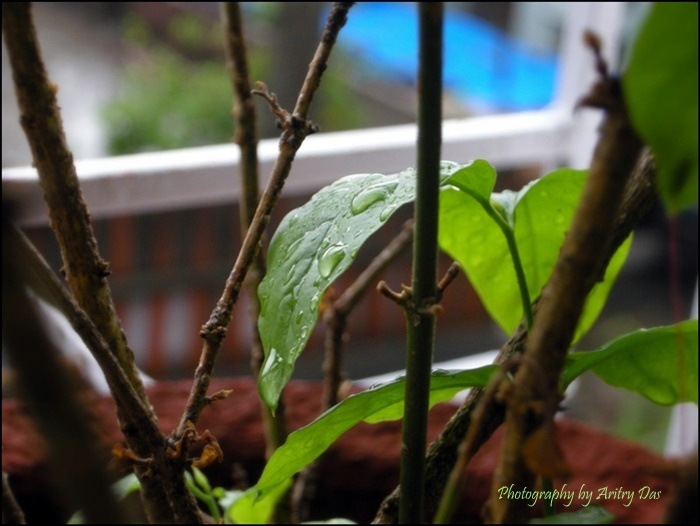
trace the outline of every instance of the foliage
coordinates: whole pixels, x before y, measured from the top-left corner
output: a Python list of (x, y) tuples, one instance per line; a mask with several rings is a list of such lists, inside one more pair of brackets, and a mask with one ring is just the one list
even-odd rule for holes
[(631, 116), (639, 134), (653, 150), (659, 166), (658, 184), (661, 195), (669, 211), (677, 212), (697, 202), (698, 184), (698, 3), (654, 3), (643, 25), (632, 52), (629, 64), (623, 76), (623, 87)]
[[(585, 183), (586, 172), (567, 169), (557, 170), (527, 185), (518, 192), (506, 191), (492, 194), (497, 173), (491, 167), (469, 177), (463, 172), (450, 179), (453, 188), (448, 188), (441, 194), (440, 215), (440, 247), (461, 264), (488, 312), (507, 334), (511, 334), (522, 320), (524, 312), (516, 270), (522, 267), (528, 301), (536, 298), (550, 276)], [(631, 239), (617, 251), (604, 278), (590, 295), (585, 312), (579, 324), (577, 340), (591, 327), (601, 310), (629, 249)]]
[[(516, 192), (493, 193), (496, 174), (487, 162), (481, 160), (462, 165), (443, 161), (440, 210), (440, 247), (460, 262), (492, 317), (510, 334), (526, 313), (522, 306), (539, 295), (552, 270), (582, 192), (587, 173), (567, 169), (556, 171)], [(415, 171), (408, 169), (395, 175), (365, 174), (349, 176), (318, 192), (311, 201), (285, 218), (272, 239), (267, 276), (258, 290), (263, 307), (259, 325), (266, 353), (265, 369), (258, 382), (264, 401), (274, 407), (316, 320), (320, 297), (328, 286), (351, 264), (358, 248), (397, 207), (413, 200)], [(681, 8), (664, 10), (656, 5), (633, 53), (623, 82), (635, 124), (658, 158), (661, 192), (671, 212), (696, 201), (697, 195), (697, 75), (688, 75), (688, 68), (697, 70), (697, 15), (688, 23), (679, 21)], [(697, 321), (636, 332), (622, 337), (593, 352), (570, 353), (562, 381), (565, 386), (588, 369), (608, 383), (642, 394), (659, 405), (697, 400)], [(288, 441), (271, 457), (256, 488), (263, 496), (321, 454), (343, 431), (373, 415), (373, 422), (396, 415), (377, 411), (378, 405), (389, 404), (386, 393), (400, 385), (401, 380), (348, 398), (305, 427), (290, 435)], [(589, 296), (578, 330), (577, 339), (594, 323), (629, 249), (629, 239), (611, 260), (604, 279)], [(672, 46), (668, 33), (679, 25), (685, 29), (687, 46)], [(433, 375), (432, 387), (439, 390), (439, 380), (460, 378), (459, 373)], [(282, 327), (271, 320), (292, 319)], [(656, 44), (660, 34), (665, 34), (664, 43)], [(568, 517), (576, 522), (592, 518)], [(477, 385), (486, 386), (486, 374)]]
[[(459, 261), (492, 318), (510, 335), (523, 318), (531, 318), (530, 306), (548, 280), (582, 193), (587, 173), (563, 168), (550, 174), (516, 192), (493, 193), (497, 172), (484, 160), (462, 164), (443, 160), (441, 166), (440, 247)], [(389, 176), (375, 173), (350, 175), (323, 189), (306, 204), (285, 217), (270, 243), (267, 274), (259, 286), (261, 309), (258, 325), (266, 356), (258, 383), (263, 402), (274, 409), (317, 320), (321, 295), (352, 263), (360, 247), (398, 208), (414, 200), (417, 173), (411, 168)], [(625, 92), (635, 126), (658, 158), (660, 191), (670, 211), (675, 212), (697, 201), (697, 6), (656, 4), (642, 30), (623, 80)], [(230, 134), (230, 90), (219, 65), (203, 66), (195, 72), (176, 58), (164, 55), (146, 71), (132, 72), (128, 101), (112, 108), (115, 148), (128, 148), (125, 137), (141, 141), (141, 147), (162, 149), (182, 146), (184, 140), (205, 143), (224, 141)], [(288, 491), (294, 475), (321, 455), (339, 436), (360, 422), (373, 423), (400, 418), (404, 405), (405, 380), (400, 378), (346, 398), (308, 425), (290, 434), (286, 443), (274, 452), (256, 486), (244, 492), (212, 488), (206, 476), (197, 469), (185, 474), (188, 488), (204, 504), (215, 521), (261, 523), (271, 519), (278, 500)], [(698, 403), (697, 320), (630, 333), (589, 352), (570, 352), (561, 381), (563, 387), (588, 370), (608, 383), (640, 394), (657, 403), (668, 405), (686, 401)], [(494, 365), (467, 371), (432, 371), (430, 404), (449, 399), (465, 388), (486, 386), (498, 368)], [(603, 280), (590, 295), (578, 329), (578, 338), (595, 322), (629, 249), (629, 239), (612, 258)], [(572, 523), (610, 521), (604, 510), (593, 509), (546, 519)], [(176, 30), (185, 46), (202, 39), (202, 34), (196, 26), (179, 20)], [(113, 490), (120, 498), (140, 487), (133, 475), (122, 480)], [(683, 46), (671, 45), (671, 31), (684, 33)], [(226, 138), (209, 135), (220, 117)]]
[[(412, 201), (415, 190), (415, 170), (409, 170), (387, 176), (380, 174), (359, 174), (346, 177), (316, 193), (309, 202), (285, 217), (271, 240), (268, 255), (268, 271), (259, 288), (261, 307), (259, 326), (266, 357), (259, 379), (261, 396), (268, 406), (276, 407), (280, 392), (291, 376), (295, 362), (305, 346), (318, 317), (318, 307), (323, 293), (351, 264), (364, 241), (379, 228), (402, 205)], [(444, 180), (461, 167), (454, 163), (443, 163), (442, 174)], [(287, 319), (289, 323), (278, 323)]]
[[(230, 83), (219, 57), (196, 61), (189, 60), (176, 50), (154, 40), (144, 20), (132, 14), (124, 20), (126, 38), (148, 52), (145, 58), (126, 67), (123, 83), (118, 96), (103, 108), (103, 116), (107, 124), (109, 149), (112, 154), (122, 154), (229, 142), (232, 135), (231, 114), (232, 100)], [(182, 14), (173, 18), (168, 29), (168, 34), (183, 49), (201, 52), (203, 43), (214, 36), (219, 44), (222, 40), (221, 31), (209, 31), (196, 18)], [(254, 62), (253, 74), (257, 76), (265, 73), (265, 57), (259, 54)]]
[[(127, 65), (118, 95), (103, 108), (102, 115), (106, 125), (109, 152), (114, 155), (163, 150), (230, 142), (233, 133), (231, 116), (232, 100), (230, 83), (225, 68), (221, 68), (221, 57), (211, 50), (218, 50), (223, 39), (219, 24), (209, 28), (203, 21), (192, 15), (181, 13), (172, 18), (167, 28), (166, 40), (172, 41), (172, 46), (155, 38), (144, 19), (131, 13), (124, 20), (125, 39), (141, 50), (139, 59)], [(332, 73), (326, 79), (323, 99), (318, 114), (327, 131), (357, 127), (366, 122), (367, 117), (352, 91), (342, 79)], [(267, 78), (273, 66), (270, 50), (262, 46), (254, 46), (249, 51), (250, 75), (252, 80)], [(256, 16), (264, 16), (264, 10), (255, 9)], [(339, 57), (347, 62), (348, 57)]]
[[(104, 110), (109, 132), (109, 149), (112, 154), (119, 154), (163, 150), (227, 142), (231, 136), (231, 96), (225, 73), (219, 64), (212, 62), (196, 65), (188, 63), (173, 53), (163, 49), (153, 53), (152, 60), (129, 67), (125, 73), (124, 88), (120, 97), (110, 103)], [(192, 93), (200, 94), (193, 98)]]

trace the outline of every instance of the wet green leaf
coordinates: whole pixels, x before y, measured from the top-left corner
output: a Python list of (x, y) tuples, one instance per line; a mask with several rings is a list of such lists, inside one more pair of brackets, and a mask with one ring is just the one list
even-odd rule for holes
[(618, 338), (595, 351), (569, 353), (562, 381), (566, 386), (587, 370), (591, 370), (608, 384), (638, 393), (658, 404), (670, 405), (682, 402), (698, 402), (698, 320), (689, 320), (675, 325), (637, 331)]
[[(266, 358), (259, 379), (259, 388), (262, 399), (270, 407), (276, 407), (281, 391), (291, 377), (296, 360), (304, 348), (317, 321), (319, 304), (324, 291), (349, 267), (363, 243), (401, 206), (413, 201), (415, 190), (415, 173), (412, 168), (396, 174), (358, 174), (345, 177), (316, 193), (308, 203), (290, 213), (283, 219), (271, 241), (268, 256), (268, 270), (258, 289), (261, 308), (259, 328)], [(459, 171), (471, 169), (472, 163), (463, 166), (449, 162), (441, 162), (441, 179), (443, 184), (448, 177)]]

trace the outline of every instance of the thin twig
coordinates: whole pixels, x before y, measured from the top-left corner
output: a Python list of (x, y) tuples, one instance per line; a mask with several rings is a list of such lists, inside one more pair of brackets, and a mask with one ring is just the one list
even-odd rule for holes
[(326, 311), (324, 315), (324, 322), (326, 326), (325, 357), (323, 368), (325, 381), (322, 411), (326, 410), (337, 404), (339, 400), (338, 392), (343, 380), (342, 371), (342, 345), (345, 332), (347, 319), (351, 312), (386, 268), (410, 245), (413, 239), (413, 220), (408, 220), (401, 231), (372, 261), (343, 293)]
[(502, 387), (502, 381), (510, 376), (517, 366), (517, 355), (508, 360), (490, 381), (474, 411), (473, 422), (459, 447), (457, 460), (450, 474), (433, 523), (438, 524), (452, 524), (452, 518), (459, 502), (459, 492), (463, 487), (466, 476), (466, 466), (476, 452), (477, 434), (489, 412), (496, 404), (500, 404), (498, 397), (499, 391)]
[[(448, 477), (456, 461), (458, 448), (471, 425), (475, 409), (484, 395), (484, 388), (473, 388), (436, 440), (428, 447), (426, 477), (426, 504), (425, 515), (430, 517), (434, 514)], [(613, 226), (611, 243), (600, 253), (605, 261), (601, 266), (605, 268), (615, 252), (630, 234), (639, 221), (649, 213), (657, 199), (654, 181), (656, 174), (656, 167), (652, 157), (647, 152), (641, 158), (627, 187), (617, 219)], [(475, 453), (504, 421), (505, 413), (503, 406), (495, 403), (485, 411), (485, 417), (473, 443)], [(526, 327), (522, 323), (513, 335), (501, 348), (493, 363), (504, 364), (510, 357), (522, 354), (527, 334)], [(378, 524), (392, 524), (398, 521), (399, 486), (383, 502), (373, 521)], [(533, 302), (533, 310), (536, 314), (540, 299)]]
[(245, 276), (257, 253), (262, 236), (281, 192), (296, 154), (305, 137), (316, 130), (315, 125), (307, 119), (311, 101), (319, 85), (321, 77), (339, 32), (347, 20), (347, 13), (353, 3), (338, 2), (333, 4), (321, 40), (310, 66), (293, 113), (281, 123), (283, 128), (279, 144), (280, 150), (267, 185), (245, 237), (237, 259), (225, 285), (223, 293), (209, 319), (200, 332), (200, 336), (205, 340), (187, 405), (175, 435), (182, 435), (186, 421), (196, 422), (205, 404), (205, 399), (216, 357), (226, 333), (227, 327), (231, 320), (233, 308), (239, 296)]
[[(531, 509), (522, 501), (497, 498), (498, 487), (514, 484), (517, 490), (532, 485), (535, 475), (553, 476), (566, 469), (555, 442), (553, 420), (561, 399), (559, 388), (561, 374), (585, 300), (602, 270), (601, 247), (607, 248), (610, 243), (610, 225), (615, 221), (625, 188), (643, 146), (629, 121), (618, 80), (608, 76), (598, 46), (593, 45), (601, 78), (584, 101), (585, 106), (603, 108), (606, 112), (584, 192), (551, 278), (544, 289), (535, 321), (527, 341), (523, 362), (515, 376), (511, 393), (507, 401), (506, 430), (487, 508), (486, 520), (493, 523), (511, 523), (527, 521)], [(548, 451), (544, 459), (539, 452)], [(598, 42), (589, 38), (589, 44)]]

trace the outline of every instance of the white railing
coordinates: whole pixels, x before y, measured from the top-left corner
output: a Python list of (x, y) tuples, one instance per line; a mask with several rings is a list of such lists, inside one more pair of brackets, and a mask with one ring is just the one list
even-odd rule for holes
[[(582, 46), (581, 35), (585, 28), (594, 28), (605, 42), (618, 42), (625, 3), (583, 3), (570, 5), (563, 33), (560, 76), (556, 99), (550, 108), (540, 111), (480, 117), (444, 122), (442, 158), (464, 163), (471, 158), (486, 158), (499, 169), (538, 163), (547, 168), (565, 164), (575, 167), (586, 167), (595, 138), (595, 127), (599, 117), (591, 112), (574, 113), (575, 101), (588, 89), (594, 76), (590, 53)], [(85, 198), (94, 218), (208, 205), (234, 201), (240, 194), (237, 172), (239, 157), (237, 146), (225, 145), (79, 161), (76, 166)], [(369, 171), (391, 173), (415, 164), (416, 125), (404, 125), (344, 132), (321, 134), (307, 138), (298, 154), (285, 190), (286, 195), (308, 194), (344, 175)], [(26, 225), (47, 224), (48, 220), (35, 169), (29, 167), (2, 169), (3, 194), (14, 196), (19, 202), (19, 223)], [(259, 149), (262, 174), (269, 173), (277, 153), (277, 140), (262, 140)], [(606, 47), (610, 60), (614, 64), (616, 45)]]

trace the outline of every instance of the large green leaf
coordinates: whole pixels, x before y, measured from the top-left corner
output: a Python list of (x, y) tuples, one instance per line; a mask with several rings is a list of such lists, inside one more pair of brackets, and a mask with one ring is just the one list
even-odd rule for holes
[(630, 60), (623, 76), (623, 86), (632, 121), (639, 134), (654, 152), (659, 169), (658, 182), (661, 195), (667, 208), (674, 213), (697, 201), (698, 191), (698, 4), (694, 2), (665, 2), (653, 4), (635, 42)]
[[(415, 170), (409, 169), (396, 174), (358, 174), (345, 177), (316, 193), (308, 203), (290, 213), (283, 219), (271, 241), (268, 256), (268, 270), (258, 289), (261, 306), (259, 328), (266, 358), (259, 379), (259, 388), (262, 399), (270, 407), (276, 407), (281, 391), (291, 377), (296, 360), (304, 348), (317, 321), (319, 304), (323, 291), (349, 267), (363, 243), (401, 206), (414, 200), (415, 190)], [(459, 170), (471, 170), (472, 163), (463, 166), (450, 162), (441, 162), (441, 183)]]
[[(461, 264), (488, 312), (507, 334), (511, 334), (523, 318), (523, 307), (513, 262), (502, 228), (494, 218), (495, 212), (513, 230), (530, 297), (534, 300), (540, 293), (551, 273), (580, 198), (587, 172), (563, 169), (551, 173), (526, 186), (518, 192), (506, 191), (491, 196), (490, 202), (463, 185), (453, 183), (454, 176), (449, 182), (459, 189), (446, 189), (441, 193), (439, 239), (440, 247)], [(577, 330), (576, 341), (588, 330), (602, 309), (610, 289), (627, 255), (631, 240), (628, 239), (616, 253), (607, 269), (604, 280), (596, 285), (589, 296)]]
[[(349, 397), (306, 426), (290, 434), (286, 442), (276, 450), (268, 462), (256, 486), (259, 495), (263, 497), (274, 488), (288, 480), (292, 476), (318, 457), (345, 432), (362, 421), (375, 423), (384, 420), (401, 419), (405, 386), (405, 378), (399, 378), (391, 382), (377, 386)], [(431, 377), (431, 404), (451, 399), (457, 392), (467, 388), (486, 385), (498, 366), (492, 365), (471, 370), (454, 372), (434, 371)]]
[(595, 351), (569, 353), (563, 377), (563, 384), (567, 385), (584, 372), (591, 370), (608, 384), (638, 393), (659, 404), (669, 405), (681, 402), (698, 402), (698, 320), (689, 320), (675, 325), (637, 331), (618, 338)]

